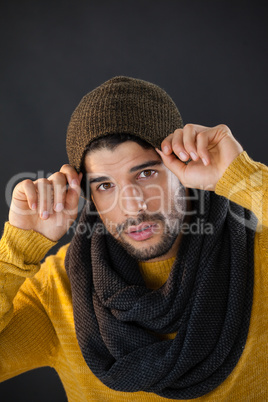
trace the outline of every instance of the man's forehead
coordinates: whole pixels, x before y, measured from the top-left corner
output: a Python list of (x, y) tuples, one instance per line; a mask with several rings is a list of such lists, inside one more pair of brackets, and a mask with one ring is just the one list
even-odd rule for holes
[(120, 169), (121, 170), (129, 170), (133, 169), (137, 166), (150, 163), (150, 161), (156, 164), (161, 164), (162, 162), (160, 157), (157, 153), (153, 148), (149, 149), (145, 149), (138, 144), (132, 141), (128, 141), (118, 145), (118, 146), (113, 149), (110, 149), (106, 147), (94, 150), (86, 155), (85, 162), (85, 167), (87, 172), (92, 172), (103, 171), (107, 172)]

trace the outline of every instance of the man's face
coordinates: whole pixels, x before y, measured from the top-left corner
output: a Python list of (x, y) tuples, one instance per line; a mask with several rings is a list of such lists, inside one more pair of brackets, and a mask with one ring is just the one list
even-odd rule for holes
[(176, 176), (165, 167), (160, 157), (154, 149), (145, 149), (135, 142), (128, 141), (118, 145), (113, 151), (107, 148), (99, 149), (89, 152), (85, 159), (85, 166), (91, 189), (91, 195), (96, 208), (106, 228), (122, 245), (133, 257), (139, 260), (160, 260), (175, 255), (178, 247), (180, 229), (186, 210), (185, 188), (181, 184)]

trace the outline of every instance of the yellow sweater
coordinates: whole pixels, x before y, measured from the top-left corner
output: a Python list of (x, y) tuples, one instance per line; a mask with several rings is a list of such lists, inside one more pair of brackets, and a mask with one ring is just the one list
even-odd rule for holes
[[(84, 361), (76, 339), (73, 317), (72, 301), (69, 281), (64, 266), (64, 259), (68, 245), (61, 248), (56, 255), (47, 257), (41, 268), (39, 263), (54, 243), (33, 231), (20, 230), (7, 223), (0, 245), (0, 381), (41, 366), (51, 366), (58, 372), (67, 394), (69, 401), (117, 401), (164, 401), (168, 399), (144, 392), (128, 393), (113, 391), (102, 384), (92, 373)], [(253, 211), (259, 219), (258, 230), (255, 237), (255, 276), (253, 305), (248, 338), (242, 355), (236, 367), (226, 380), (214, 391), (193, 401), (268, 401), (268, 218), (268, 169), (265, 165), (252, 161), (244, 151), (228, 168), (217, 185), (216, 192)], [(140, 269), (149, 287), (156, 288), (160, 286), (166, 281), (174, 259), (158, 263), (140, 263)]]

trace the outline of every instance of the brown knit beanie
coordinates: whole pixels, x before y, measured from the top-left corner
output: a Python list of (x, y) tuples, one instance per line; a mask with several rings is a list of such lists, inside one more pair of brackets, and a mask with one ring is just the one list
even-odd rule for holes
[(85, 148), (93, 139), (110, 134), (124, 133), (135, 135), (145, 140), (154, 147), (160, 147), (162, 140), (176, 129), (183, 126), (182, 118), (174, 102), (165, 91), (154, 84), (141, 80), (122, 76), (118, 76), (107, 81), (95, 89), (84, 96), (81, 101), (72, 114), (68, 128), (66, 144), (69, 163), (79, 172), (81, 168), (81, 164)]

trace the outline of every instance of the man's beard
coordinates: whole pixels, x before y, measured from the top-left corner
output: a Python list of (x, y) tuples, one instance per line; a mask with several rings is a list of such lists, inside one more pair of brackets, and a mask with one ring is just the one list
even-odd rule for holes
[[(131, 256), (140, 261), (145, 261), (165, 255), (171, 248), (176, 240), (180, 231), (178, 217), (172, 221), (172, 225), (168, 226), (165, 221), (166, 221), (163, 214), (148, 215), (144, 212), (138, 219), (134, 220), (130, 218), (126, 222), (124, 226), (126, 231), (129, 226), (136, 226), (143, 222), (150, 221), (150, 222), (163, 223), (163, 231), (160, 239), (158, 243), (153, 245), (142, 248), (136, 248), (125, 240), (119, 234), (118, 240), (124, 248)], [(140, 244), (143, 242), (139, 242)]]
[[(167, 254), (175, 242), (180, 233), (185, 211), (179, 213), (174, 206), (172, 210), (169, 214), (165, 215), (161, 213), (149, 214), (145, 212), (140, 214), (137, 218), (129, 218), (122, 224), (117, 225), (116, 227), (112, 229), (113, 225), (106, 222), (106, 226), (108, 230), (117, 240), (130, 255), (139, 261), (146, 261), (163, 256), (163, 255)], [(136, 248), (126, 240), (123, 237), (128, 235), (125, 233), (130, 226), (137, 226), (144, 222), (155, 222), (158, 229), (162, 227), (162, 232), (161, 237), (157, 244), (147, 246), (143, 248), (142, 245), (143, 241), (139, 242), (141, 248)]]

